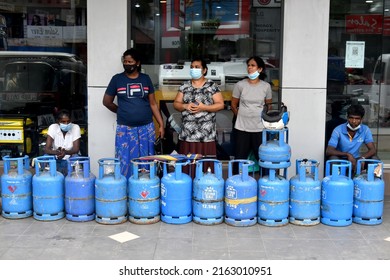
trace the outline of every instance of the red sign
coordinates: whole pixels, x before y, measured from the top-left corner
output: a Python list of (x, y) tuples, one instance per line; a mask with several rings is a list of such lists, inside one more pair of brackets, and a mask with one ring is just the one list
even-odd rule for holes
[(386, 16), (384, 17), (383, 28), (383, 35), (390, 36), (390, 16)]
[(382, 34), (382, 15), (378, 14), (373, 14), (375, 15), (346, 15), (346, 32), (350, 34)]

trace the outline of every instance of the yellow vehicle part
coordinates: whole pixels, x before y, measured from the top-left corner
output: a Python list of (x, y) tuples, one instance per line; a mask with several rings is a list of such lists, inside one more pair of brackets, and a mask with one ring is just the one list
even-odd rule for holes
[(22, 118), (0, 118), (0, 143), (24, 143), (24, 131), (25, 127), (23, 126), (28, 126), (34, 123), (33, 122), (32, 120), (28, 118), (25, 120)]
[(32, 149), (32, 139), (29, 137), (26, 138), (26, 144), (25, 142), (26, 149), (25, 153), (27, 153), (27, 154), (31, 153)]

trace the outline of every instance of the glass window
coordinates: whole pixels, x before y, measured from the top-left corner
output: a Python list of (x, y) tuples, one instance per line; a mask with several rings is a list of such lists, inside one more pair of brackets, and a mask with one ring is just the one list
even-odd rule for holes
[(379, 157), (383, 160), (390, 160), (390, 128), (390, 71), (388, 71), (390, 54), (390, 31), (389, 27), (390, 17), (389, 11), (390, 1), (371, 1), (351, 0), (347, 1), (331, 0), (329, 34), (328, 71), (328, 82), (327, 93), (328, 101), (327, 120), (334, 126), (327, 126), (327, 140), (333, 128), (338, 123), (345, 121), (345, 110), (350, 104), (359, 103), (364, 106), (366, 113), (363, 121), (371, 128), (375, 138)]
[[(55, 120), (54, 115), (59, 109), (69, 109), (72, 115), (78, 117), (73, 120), (82, 126), (86, 126), (87, 91), (86, 72), (87, 43), (86, 28), (86, 0), (59, 1), (57, 0), (45, 1), (3, 0), (0, 6), (0, 118), (6, 125), (9, 120), (20, 119), (21, 128), (24, 132), (24, 139), (15, 139), (3, 132), (13, 130), (5, 125), (0, 127), (0, 158), (5, 155), (19, 156), (25, 154), (36, 157), (39, 153), (39, 144), (44, 136), (43, 130)], [(87, 154), (86, 147), (86, 139), (83, 138), (82, 154)], [(45, 119), (51, 122), (41, 122)]]
[[(200, 56), (208, 60), (208, 78), (212, 79), (218, 83), (223, 93), (227, 108), (217, 113), (217, 123), (218, 141), (226, 150), (221, 150), (226, 158), (233, 154), (229, 146), (230, 136), (232, 129), (232, 113), (229, 106), (233, 85), (247, 75), (246, 59), (254, 55), (262, 57), (266, 63), (267, 81), (273, 85), (273, 98), (276, 102), (279, 97), (279, 75), (281, 12), (280, 1), (234, 0), (148, 0), (146, 1), (131, 1), (131, 39), (135, 48), (142, 51), (144, 56), (143, 69), (150, 75), (157, 90), (156, 97), (165, 118), (167, 119), (176, 112), (173, 108), (172, 102), (180, 85), (186, 80), (190, 80), (189, 71), (190, 60), (196, 56)], [(174, 114), (171, 119), (176, 119)]]

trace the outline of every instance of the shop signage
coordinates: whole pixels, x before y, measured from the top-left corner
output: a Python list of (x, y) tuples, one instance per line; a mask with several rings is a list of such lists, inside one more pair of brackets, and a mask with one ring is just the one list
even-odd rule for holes
[(86, 40), (87, 33), (86, 26), (27, 26), (27, 38), (52, 39), (75, 40)]
[(378, 14), (374, 14), (370, 15), (346, 15), (345, 22), (346, 20), (346, 33), (353, 34), (381, 34), (382, 32), (382, 15)]
[(62, 27), (58, 26), (27, 26), (27, 38), (37, 38), (56, 39), (62, 39)]
[(161, 44), (162, 49), (179, 48), (180, 48), (181, 44), (180, 39), (180, 37), (162, 37)]

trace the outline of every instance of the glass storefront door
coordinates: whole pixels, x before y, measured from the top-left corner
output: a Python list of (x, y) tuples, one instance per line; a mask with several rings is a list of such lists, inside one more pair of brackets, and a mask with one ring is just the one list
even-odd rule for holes
[(175, 112), (172, 103), (179, 87), (185, 80), (189, 80), (189, 65), (192, 58), (200, 56), (208, 60), (208, 78), (218, 83), (225, 99), (225, 109), (217, 113), (217, 120), (218, 141), (226, 150), (230, 156), (229, 143), (233, 115), (229, 107), (232, 89), (235, 83), (247, 76), (246, 60), (253, 55), (258, 55), (266, 61), (266, 80), (273, 86), (273, 101), (279, 101), (279, 80), (281, 20), (281, 1), (235, 0), (149, 0), (147, 1), (131, 1), (131, 39), (135, 48), (142, 51), (144, 56), (143, 65), (144, 70), (150, 75), (156, 87), (156, 97), (162, 111), (167, 119)]
[(5, 155), (18, 156), (27, 154), (32, 157), (40, 155), (40, 144), (45, 141), (44, 131), (55, 119), (54, 115), (61, 109), (67, 109), (71, 111), (72, 121), (79, 124), (83, 129), (81, 153), (87, 155), (86, 137), (87, 81), (87, 69), (86, 65), (87, 53), (87, 13), (86, 0), (73, 0), (67, 1), (51, 0), (3, 0), (0, 5), (0, 151), (0, 159)]
[(390, 162), (390, 15), (389, 11), (390, 5), (390, 0), (377, 1), (355, 0), (331, 0), (330, 12), (329, 35), (327, 99), (327, 140), (333, 128), (338, 123), (345, 121), (345, 110), (350, 104), (359, 103), (363, 105), (366, 112), (364, 121), (372, 130), (376, 143), (379, 159)]

